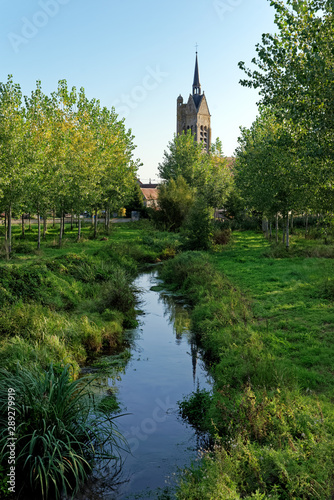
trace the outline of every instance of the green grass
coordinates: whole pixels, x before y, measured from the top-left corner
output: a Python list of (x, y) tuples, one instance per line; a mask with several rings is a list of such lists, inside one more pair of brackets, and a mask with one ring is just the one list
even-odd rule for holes
[(194, 393), (180, 404), (180, 413), (200, 431), (208, 430), (216, 440), (215, 449), (203, 452), (202, 462), (196, 463), (181, 476), (177, 496), (179, 500), (242, 498), (307, 499), (329, 499), (334, 491), (333, 470), (334, 465), (333, 358), (333, 291), (330, 278), (333, 274), (333, 262), (327, 258), (304, 257), (323, 250), (323, 245), (308, 242), (297, 249), (303, 257), (287, 256), (285, 250), (282, 258), (267, 257), (273, 251), (260, 233), (234, 233), (232, 242), (222, 252), (209, 254), (192, 252), (178, 257), (164, 266), (162, 276), (171, 287), (187, 296), (192, 306), (192, 326), (201, 344), (215, 381), (213, 394)]
[[(265, 257), (270, 254), (268, 243), (261, 234), (244, 232), (234, 234), (234, 244), (221, 253), (214, 256), (214, 265), (245, 293), (252, 303), (252, 311), (257, 330), (266, 348), (272, 355), (285, 361), (294, 371), (302, 388), (314, 390), (334, 397), (334, 383), (329, 375), (333, 369), (334, 349), (334, 309), (330, 294), (330, 284), (334, 274), (334, 263), (332, 259), (312, 257), (289, 257), (279, 258)], [(319, 242), (296, 238), (294, 245), (301, 244), (310, 254), (315, 247), (319, 248)]]
[[(77, 239), (77, 232), (75, 228), (71, 231), (69, 223), (66, 226), (61, 249), (59, 246), (59, 224), (54, 228), (50, 224), (46, 234), (46, 239), (41, 241), (41, 249), (37, 251), (37, 225), (33, 224), (30, 231), (26, 229), (24, 239), (22, 239), (20, 225), (13, 225), (12, 262), (36, 260), (75, 253), (84, 253), (90, 256), (94, 256), (108, 249), (127, 257), (129, 262), (133, 259), (137, 262), (153, 262), (164, 258), (165, 253), (174, 255), (179, 249), (181, 244), (179, 235), (155, 230), (148, 220), (135, 222), (111, 224), (111, 229), (109, 234), (105, 232), (102, 223), (99, 227), (97, 238), (93, 240), (93, 234), (91, 226), (87, 224), (82, 229), (82, 237), (78, 244)], [(0, 255), (5, 261), (4, 235), (4, 227), (0, 227)], [(123, 258), (122, 262), (126, 265), (127, 261)]]

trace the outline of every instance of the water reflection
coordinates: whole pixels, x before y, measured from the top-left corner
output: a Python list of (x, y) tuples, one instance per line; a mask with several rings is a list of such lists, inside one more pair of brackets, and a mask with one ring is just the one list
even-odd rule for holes
[(99, 464), (84, 492), (77, 500), (93, 500), (98, 499), (109, 500), (158, 498), (153, 491), (166, 487), (166, 476), (170, 477), (196, 457), (197, 449), (203, 445), (203, 436), (196, 434), (192, 427), (184, 423), (178, 414), (178, 402), (198, 387), (210, 389), (210, 381), (201, 358), (201, 354), (190, 328), (190, 318), (187, 306), (167, 293), (150, 290), (151, 286), (158, 283), (155, 272), (143, 273), (136, 281), (136, 286), (143, 289), (141, 306), (144, 311), (141, 326), (130, 333), (131, 352), (132, 356), (115, 376), (110, 377), (107, 372), (103, 373), (99, 382), (101, 390), (117, 392), (117, 399), (123, 412), (128, 414), (119, 419), (120, 432), (127, 438), (132, 454), (122, 453), (123, 463), (115, 470), (113, 464)]
[(183, 336), (187, 335), (187, 340), (190, 346), (190, 352), (192, 360), (193, 380), (194, 384), (196, 381), (196, 373), (197, 363), (199, 356), (199, 349), (195, 335), (191, 330), (191, 322), (190, 311), (184, 301), (174, 297), (170, 294), (165, 292), (161, 292), (159, 300), (162, 302), (165, 308), (165, 316), (167, 317), (175, 335), (176, 341), (177, 344), (181, 344)]

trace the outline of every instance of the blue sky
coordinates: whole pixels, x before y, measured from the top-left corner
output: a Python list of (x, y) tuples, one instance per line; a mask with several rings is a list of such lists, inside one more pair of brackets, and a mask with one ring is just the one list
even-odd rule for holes
[(238, 82), (244, 75), (238, 68), (238, 61), (243, 60), (249, 63), (255, 54), (255, 44), (261, 41), (262, 32), (275, 32), (274, 11), (268, 0), (172, 0), (166, 1), (146, 0), (0, 0), (1, 11), (0, 22), (0, 81), (6, 81), (8, 74), (13, 74), (15, 83), (20, 83), (24, 94), (29, 94), (35, 87), (36, 80), (41, 80), (44, 92), (49, 93), (56, 89), (59, 79), (67, 79), (69, 86), (84, 87), (88, 97), (100, 99), (102, 106), (115, 107), (120, 116), (125, 116), (127, 128), (132, 129), (137, 147), (134, 154), (144, 163), (138, 172), (142, 180), (157, 179), (157, 167), (169, 142), (173, 139), (176, 126), (176, 100), (180, 92), (186, 100), (192, 88), (195, 58), (195, 46), (197, 42), (201, 84), (207, 98), (212, 118), (212, 135), (222, 140), (225, 155), (232, 155), (235, 149), (240, 126), (250, 126), (257, 114), (256, 102), (258, 98), (256, 91), (242, 87)]

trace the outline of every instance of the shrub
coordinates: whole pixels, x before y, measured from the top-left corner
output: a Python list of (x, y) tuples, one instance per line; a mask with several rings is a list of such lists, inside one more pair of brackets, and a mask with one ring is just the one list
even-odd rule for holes
[(229, 243), (232, 234), (231, 229), (228, 229), (214, 228), (213, 234), (213, 238), (212, 239), (214, 244), (221, 245), (225, 245)]
[(132, 285), (130, 276), (121, 268), (115, 268), (113, 275), (102, 287), (101, 292), (101, 297), (98, 303), (98, 309), (102, 312), (106, 309), (116, 309), (122, 313), (126, 313), (130, 311), (134, 308), (135, 304), (134, 290)]

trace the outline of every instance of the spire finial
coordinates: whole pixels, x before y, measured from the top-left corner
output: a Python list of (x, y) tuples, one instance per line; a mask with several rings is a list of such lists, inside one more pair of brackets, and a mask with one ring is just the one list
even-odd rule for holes
[(198, 45), (197, 41), (195, 46), (196, 50), (196, 55), (198, 52)]

